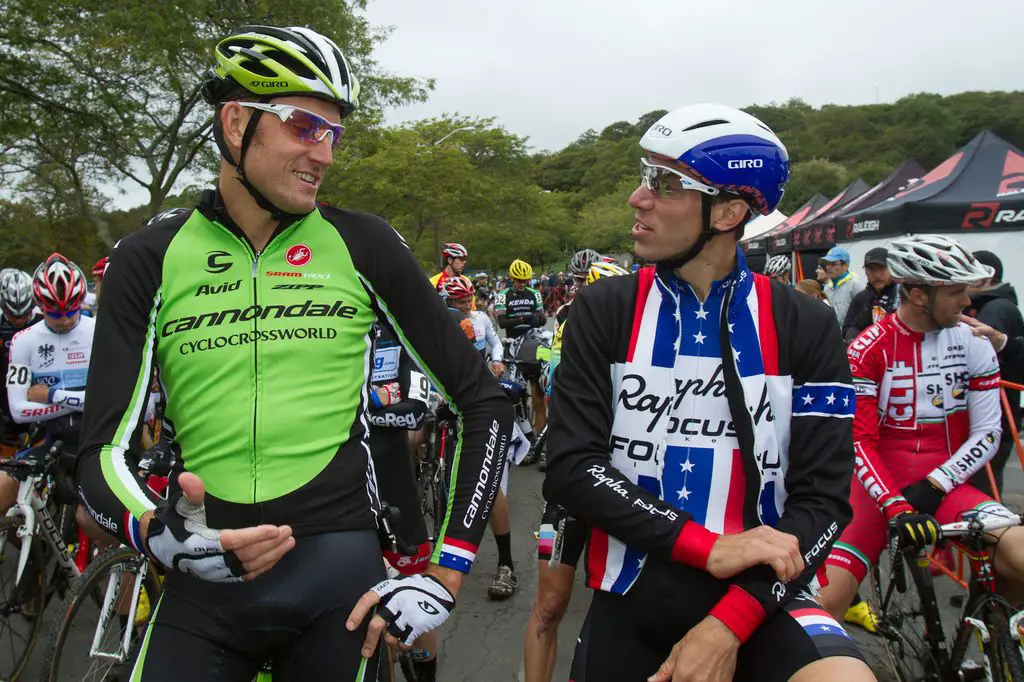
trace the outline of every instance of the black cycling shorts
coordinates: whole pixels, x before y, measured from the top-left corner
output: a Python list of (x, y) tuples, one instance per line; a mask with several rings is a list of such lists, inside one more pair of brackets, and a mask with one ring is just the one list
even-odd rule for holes
[(354, 633), (347, 630), (346, 619), (360, 596), (386, 576), (376, 531), (360, 530), (298, 537), (296, 544), (268, 573), (245, 583), (211, 583), (176, 571), (168, 573), (131, 679), (146, 682), (252, 682), (264, 663), (271, 660), (273, 682), (324, 682), (340, 680), (376, 681), (379, 653), (367, 661), (360, 652), (370, 619), (369, 615)]
[[(729, 583), (718, 579), (701, 570), (679, 564), (671, 564), (649, 557), (637, 581), (625, 596), (596, 590), (577, 646), (572, 671), (571, 682), (620, 682), (624, 680), (644, 680), (657, 671), (678, 641), (704, 618), (725, 593)], [(802, 668), (820, 659), (835, 656), (848, 656), (863, 660), (861, 653), (846, 631), (809, 595), (800, 595), (761, 625), (739, 651), (734, 679), (738, 682), (785, 682)]]
[[(576, 569), (585, 548), (589, 527), (581, 521), (568, 515), (564, 508), (554, 504), (546, 503), (543, 512), (538, 537), (538, 561), (551, 561), (553, 556), (555, 562)], [(550, 537), (553, 532), (555, 537)]]
[(391, 552), (383, 552), (389, 563), (397, 570), (406, 575), (423, 573), (429, 564), (431, 549), (416, 482), (416, 476), (408, 439), (409, 430), (371, 427), (369, 441), (380, 499), (389, 505), (399, 509), (400, 515), (394, 530), (405, 542), (418, 548), (417, 553), (410, 557)]

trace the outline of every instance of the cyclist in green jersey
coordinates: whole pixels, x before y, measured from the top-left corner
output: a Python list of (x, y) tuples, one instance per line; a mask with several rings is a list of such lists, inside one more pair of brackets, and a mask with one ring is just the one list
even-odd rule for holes
[[(378, 217), (316, 204), (316, 194), (343, 131), (340, 121), (357, 106), (359, 83), (335, 42), (309, 29), (246, 26), (220, 41), (203, 95), (215, 107), (214, 134), (223, 157), (216, 190), (205, 193), (195, 209), (169, 211), (114, 246), (104, 278), (104, 312), (97, 325), (77, 480), (84, 503), (98, 524), (170, 570), (134, 670), (132, 680), (251, 680), (265, 661), (272, 661), (274, 681), (374, 679), (379, 636), (406, 645), (446, 620), (482, 536), (500, 482), (512, 420), (510, 407), (395, 230)], [(373, 329), (378, 320), (387, 324), (460, 417), (460, 436), (451, 465), (453, 480), (445, 522), (426, 574), (386, 580), (377, 529), (381, 507), (367, 443), (368, 386), (373, 366)], [(138, 478), (126, 451), (140, 429), (154, 364), (166, 395), (165, 411), (184, 470), (169, 503), (160, 504)]]

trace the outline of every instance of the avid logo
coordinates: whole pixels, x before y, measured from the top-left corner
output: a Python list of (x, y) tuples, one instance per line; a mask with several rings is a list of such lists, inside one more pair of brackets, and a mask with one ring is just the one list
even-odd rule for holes
[(240, 279), (232, 283), (230, 282), (226, 282), (222, 284), (213, 286), (204, 284), (199, 286), (195, 292), (194, 296), (212, 295), (239, 290), (241, 283)]

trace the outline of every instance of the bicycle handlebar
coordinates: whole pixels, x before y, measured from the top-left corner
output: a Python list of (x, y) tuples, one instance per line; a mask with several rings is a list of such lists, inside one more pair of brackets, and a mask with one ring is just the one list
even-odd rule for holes
[(1000, 516), (973, 511), (970, 517), (964, 520), (939, 526), (943, 538), (957, 537), (977, 533), (981, 533), (1024, 525), (1024, 515)]

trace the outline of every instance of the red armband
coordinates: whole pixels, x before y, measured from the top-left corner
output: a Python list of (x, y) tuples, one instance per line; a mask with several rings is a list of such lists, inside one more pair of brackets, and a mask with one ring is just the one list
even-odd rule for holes
[(742, 644), (748, 640), (764, 620), (765, 612), (760, 602), (740, 587), (732, 584), (726, 594), (712, 609), (709, 614), (719, 620), (735, 634)]
[(694, 521), (687, 521), (684, 525), (675, 542), (672, 551), (672, 557), (673, 561), (706, 570), (709, 555), (719, 534), (710, 531)]

